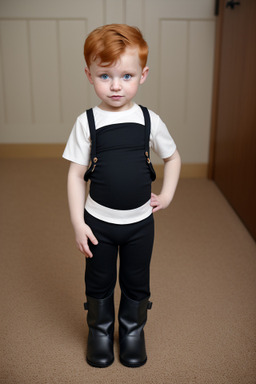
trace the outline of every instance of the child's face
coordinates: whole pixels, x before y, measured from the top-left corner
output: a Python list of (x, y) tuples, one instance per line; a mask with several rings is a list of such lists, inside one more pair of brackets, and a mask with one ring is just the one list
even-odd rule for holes
[(99, 107), (104, 110), (111, 111), (120, 111), (130, 109), (133, 103), (133, 99), (136, 94), (140, 84), (144, 83), (148, 74), (148, 66), (142, 69), (141, 67), (137, 49), (133, 49), (127, 48), (115, 65), (108, 67), (103, 67), (99, 65), (99, 60), (93, 61), (89, 69), (85, 69), (86, 74), (91, 84), (93, 84), (96, 94), (102, 101)]

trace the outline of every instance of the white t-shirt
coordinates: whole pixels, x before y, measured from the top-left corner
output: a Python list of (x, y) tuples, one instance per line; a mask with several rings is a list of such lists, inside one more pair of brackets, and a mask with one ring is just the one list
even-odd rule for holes
[[(90, 162), (91, 141), (90, 134), (86, 111), (78, 117), (72, 130), (63, 154), (63, 158), (81, 165), (88, 166)], [(92, 200), (89, 195), (85, 204), (85, 208), (90, 214), (99, 219), (108, 222), (119, 224), (128, 224), (140, 221), (148, 217), (152, 212), (152, 208), (149, 201), (141, 207), (130, 210), (115, 210), (101, 205)], [(150, 144), (150, 148), (162, 159), (170, 157), (176, 151), (176, 146), (166, 126), (157, 114), (149, 110), (151, 122)], [(123, 123), (136, 123), (144, 125), (144, 116), (140, 107), (135, 103), (129, 110), (114, 112), (105, 111), (97, 107), (93, 108), (96, 130), (104, 126)]]

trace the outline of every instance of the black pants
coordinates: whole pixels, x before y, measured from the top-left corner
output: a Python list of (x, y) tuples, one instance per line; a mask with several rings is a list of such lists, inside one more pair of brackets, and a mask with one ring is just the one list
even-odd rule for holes
[(139, 301), (150, 295), (150, 263), (154, 238), (154, 222), (153, 215), (137, 223), (124, 225), (113, 224), (104, 222), (95, 218), (85, 211), (84, 217), (86, 224), (90, 226), (99, 243), (95, 246), (90, 241), (89, 245), (93, 254), (93, 258), (87, 258), (85, 275), (86, 295), (99, 299), (108, 297), (113, 291), (116, 284), (117, 276), (117, 256), (119, 251), (120, 264), (119, 269), (119, 282), (121, 290), (130, 298), (134, 300)]

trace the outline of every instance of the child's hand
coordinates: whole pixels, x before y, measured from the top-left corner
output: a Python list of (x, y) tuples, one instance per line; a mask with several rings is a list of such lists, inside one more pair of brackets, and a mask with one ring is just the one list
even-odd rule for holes
[(153, 208), (153, 213), (158, 211), (159, 210), (167, 208), (170, 202), (163, 194), (157, 195), (153, 193), (151, 193), (151, 202), (150, 204)]
[(82, 253), (88, 258), (92, 258), (93, 256), (88, 244), (88, 238), (94, 245), (98, 245), (98, 241), (94, 235), (90, 227), (84, 223), (83, 224), (75, 228), (75, 234), (77, 247), (81, 253)]

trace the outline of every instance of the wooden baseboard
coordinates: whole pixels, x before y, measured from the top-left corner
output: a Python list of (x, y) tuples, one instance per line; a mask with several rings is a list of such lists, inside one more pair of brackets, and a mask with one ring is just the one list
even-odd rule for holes
[(0, 144), (0, 159), (23, 158), (56, 158), (61, 157), (65, 147), (65, 144), (41, 144), (33, 143), (31, 144)]
[(181, 171), (181, 178), (207, 178), (208, 168), (208, 164), (206, 163), (189, 163), (185, 164), (182, 164)]
[[(182, 164), (180, 177), (183, 178), (207, 178), (208, 165), (205, 163), (184, 163), (186, 164)], [(158, 177), (162, 178), (164, 173), (164, 166), (161, 164), (157, 164), (153, 166), (155, 167), (154, 168)]]
[[(0, 159), (12, 159), (19, 158), (17, 159), (34, 158), (61, 158), (63, 152), (66, 144), (0, 144)], [(188, 163), (186, 164), (182, 164), (181, 171), (181, 178), (206, 178), (207, 176), (208, 165), (204, 163), (198, 163), (192, 164)], [(154, 167), (156, 171), (158, 177), (163, 177), (164, 167), (162, 164), (155, 164)]]

